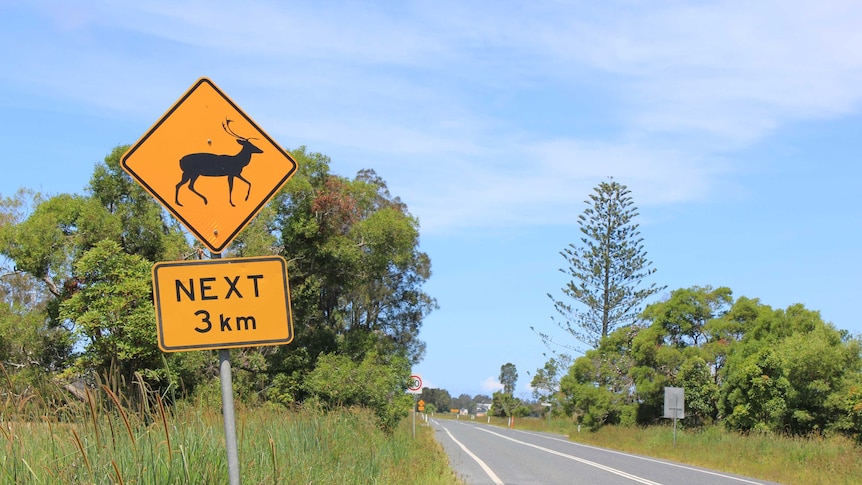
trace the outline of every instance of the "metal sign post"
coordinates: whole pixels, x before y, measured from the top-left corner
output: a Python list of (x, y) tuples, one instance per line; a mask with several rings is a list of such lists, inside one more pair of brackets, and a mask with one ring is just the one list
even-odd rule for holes
[[(219, 370), (222, 400), (223, 416), (225, 435), (229, 481), (230, 485), (238, 485), (241, 483), (235, 420), (235, 410), (232, 385), (232, 371), (230, 361), (230, 349), (219, 349)], [(221, 254), (217, 253), (211, 253), (211, 259), (221, 259)]]
[(407, 392), (414, 395), (414, 400), (412, 426), (412, 434), (414, 439), (416, 434), (415, 429), (416, 416), (418, 407), (419, 396), (422, 391), (422, 380), (421, 375), (415, 374), (410, 376), (407, 387), (408, 387)]
[(240, 471), (238, 455), (238, 449), (235, 420), (234, 401), (233, 397), (231, 364), (229, 359), (230, 355), (229, 349), (219, 349), (219, 364), (224, 425), (228, 468), (230, 485), (240, 485)]
[(547, 414), (548, 412), (548, 428), (550, 428), (551, 420), (551, 415), (553, 407), (553, 404), (550, 402), (542, 402), (541, 405), (548, 408)]
[(676, 406), (677, 396), (674, 396), (673, 420), (673, 445), (675, 448), (676, 440), (677, 418), (678, 410)]

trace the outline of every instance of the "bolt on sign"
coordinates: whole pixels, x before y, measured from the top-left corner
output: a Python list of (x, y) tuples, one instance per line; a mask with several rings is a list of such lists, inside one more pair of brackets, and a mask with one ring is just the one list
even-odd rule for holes
[(269, 136), (209, 79), (201, 78), (177, 101), (147, 133), (121, 157), (122, 168), (152, 195), (198, 239), (214, 253), (221, 253), (297, 170), (297, 164), (290, 154), (277, 145)]
[(159, 347), (165, 352), (286, 344), (292, 341), (293, 333), (286, 266), (286, 260), (278, 256), (163, 262), (156, 263), (152, 270)]

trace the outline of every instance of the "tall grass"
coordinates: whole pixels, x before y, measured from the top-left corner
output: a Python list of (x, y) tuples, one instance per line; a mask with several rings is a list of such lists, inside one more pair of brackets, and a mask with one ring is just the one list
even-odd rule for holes
[[(141, 386), (142, 395), (134, 400), (142, 404), (131, 410), (125, 398), (104, 387), (87, 390), (85, 402), (66, 402), (60, 411), (42, 406), (28, 406), (27, 402), (39, 399), (38, 395), (23, 396), (7, 389), (0, 405), (0, 483), (66, 484), (71, 483), (165, 484), (226, 484), (228, 475), (221, 408), (200, 402), (184, 402), (172, 407), (166, 406), (161, 397)], [(433, 439), (433, 431), (420, 426), (415, 440), (408, 419), (394, 433), (388, 434), (379, 429), (372, 414), (362, 409), (348, 409), (332, 412), (303, 409), (292, 411), (273, 406), (254, 408), (238, 407), (236, 414), (241, 475), (244, 483), (361, 484), (398, 484), (407, 483), (456, 484), (445, 455)]]

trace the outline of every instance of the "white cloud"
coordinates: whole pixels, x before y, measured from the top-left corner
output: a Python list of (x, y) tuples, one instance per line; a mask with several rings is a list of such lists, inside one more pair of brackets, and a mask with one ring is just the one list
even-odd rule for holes
[(592, 187), (609, 176), (631, 188), (638, 205), (659, 205), (708, 200), (720, 185), (719, 181), (732, 175), (735, 169), (723, 158), (678, 151), (657, 149), (644, 146), (603, 143), (586, 143), (571, 139), (554, 139), (516, 146), (507, 152), (516, 165), (503, 170), (492, 164), (465, 164), (457, 174), (447, 174), (443, 167), (428, 168), (428, 175), (403, 183), (410, 207), (420, 218), (424, 230), (432, 233), (467, 227), (497, 227), (509, 225), (523, 226), (574, 223)]
[(494, 393), (492, 392), (501, 391), (503, 388), (502, 384), (498, 380), (498, 379), (492, 376), (488, 376), (484, 381), (482, 381), (480, 385), (483, 392)]

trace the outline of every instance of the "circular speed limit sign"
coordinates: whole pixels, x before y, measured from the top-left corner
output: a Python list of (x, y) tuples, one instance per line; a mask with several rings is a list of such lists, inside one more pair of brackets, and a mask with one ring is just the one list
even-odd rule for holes
[(412, 392), (416, 392), (421, 391), (422, 387), (422, 381), (421, 376), (417, 375), (411, 375), (408, 384), (408, 390)]

